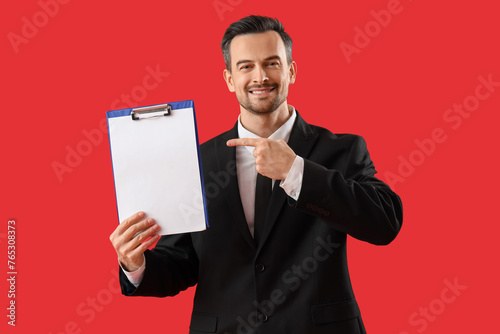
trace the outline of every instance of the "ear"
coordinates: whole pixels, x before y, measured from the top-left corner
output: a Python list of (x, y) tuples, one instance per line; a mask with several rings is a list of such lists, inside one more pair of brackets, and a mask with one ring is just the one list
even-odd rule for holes
[(223, 74), (224, 79), (226, 82), (228, 88), (230, 92), (235, 92), (235, 90), (232, 76), (231, 72), (228, 69), (224, 69)]
[(293, 62), (290, 65), (289, 71), (290, 79), (290, 84), (292, 84), (294, 83), (296, 79), (297, 69), (297, 65), (295, 61), (291, 61)]

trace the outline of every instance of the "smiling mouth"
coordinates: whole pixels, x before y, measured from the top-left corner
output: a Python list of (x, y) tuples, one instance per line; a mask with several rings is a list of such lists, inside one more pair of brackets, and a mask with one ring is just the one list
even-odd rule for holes
[(275, 87), (271, 87), (269, 88), (265, 88), (253, 89), (249, 90), (249, 93), (255, 95), (262, 95), (267, 94), (271, 92), (275, 89)]

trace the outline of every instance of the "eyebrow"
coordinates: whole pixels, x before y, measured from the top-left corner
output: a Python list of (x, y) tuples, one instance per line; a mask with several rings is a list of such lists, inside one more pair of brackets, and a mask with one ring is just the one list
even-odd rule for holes
[[(250, 63), (255, 62), (251, 60), (247, 60), (243, 59), (238, 61), (235, 66), (237, 67), (242, 64), (245, 63)], [(264, 61), (275, 60), (275, 59), (280, 60), (282, 59), (277, 55), (272, 55), (274, 56), (270, 56), (264, 59)]]

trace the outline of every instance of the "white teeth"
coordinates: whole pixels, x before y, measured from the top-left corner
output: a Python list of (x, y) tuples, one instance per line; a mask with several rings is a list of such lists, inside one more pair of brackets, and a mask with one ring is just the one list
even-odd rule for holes
[(262, 94), (270, 92), (272, 90), (268, 90), (264, 91), (251, 91), (252, 94)]

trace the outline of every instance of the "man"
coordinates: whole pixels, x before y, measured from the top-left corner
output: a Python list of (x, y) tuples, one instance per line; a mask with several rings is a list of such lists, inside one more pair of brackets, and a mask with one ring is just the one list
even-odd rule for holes
[[(287, 104), (288, 86), (296, 80), (297, 67), (292, 58), (292, 41), (278, 21), (267, 17), (250, 16), (233, 23), (227, 30), (221, 43), (226, 65), (224, 78), (230, 91), (235, 93), (240, 105), (240, 116), (234, 128), (201, 145), (201, 151), (205, 184), (221, 184), (219, 193), (208, 200), (209, 228), (204, 232), (158, 237), (155, 221), (140, 212), (123, 221), (110, 236), (119, 258), (122, 293), (134, 296), (172, 296), (197, 283), (189, 333), (366, 333), (351, 286), (346, 259), (346, 235), (378, 245), (390, 243), (400, 231), (402, 220), (402, 207), (399, 197), (385, 184), (374, 177), (375, 171), (363, 139), (354, 135), (335, 135), (325, 129), (307, 124), (293, 107)], [(147, 250), (155, 241), (159, 241), (153, 250)]]

